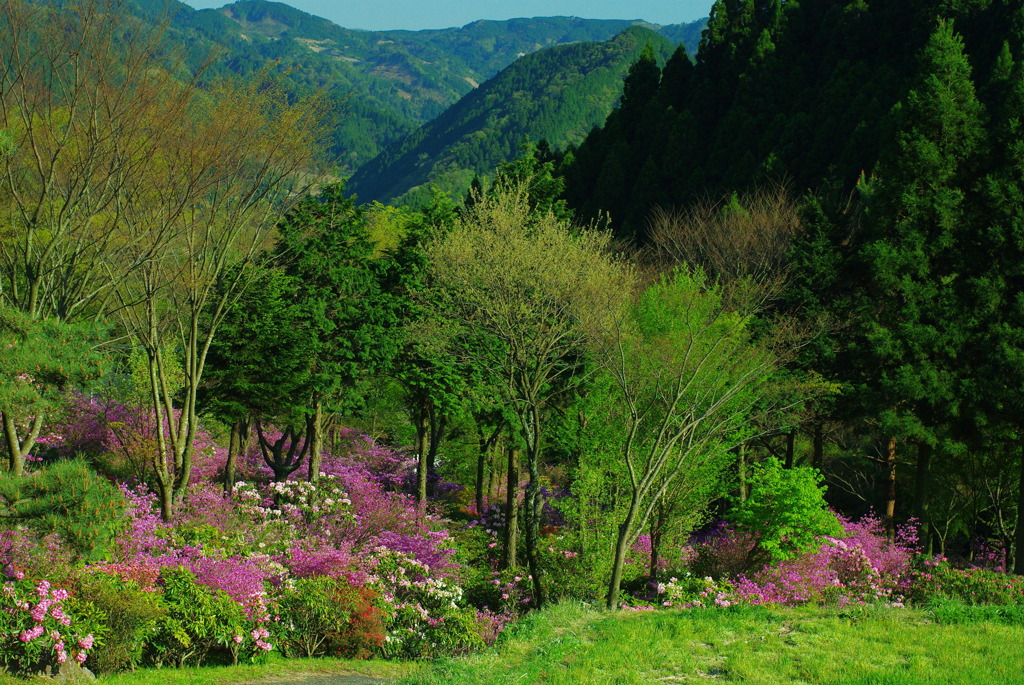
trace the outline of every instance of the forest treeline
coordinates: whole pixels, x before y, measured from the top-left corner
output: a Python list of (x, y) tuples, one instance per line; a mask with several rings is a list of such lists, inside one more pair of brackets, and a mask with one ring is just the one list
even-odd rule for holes
[(491, 177), (498, 165), (517, 157), (523, 144), (543, 139), (554, 145), (579, 144), (593, 127), (603, 122), (617, 102), (626, 72), (646, 48), (661, 65), (670, 57), (676, 46), (653, 31), (638, 26), (629, 28), (609, 40), (582, 42), (556, 46), (524, 56), (408, 136), (390, 146), (357, 170), (347, 188), (361, 199), (419, 206), (429, 203), (431, 186), (456, 195), (464, 194), (475, 176)]
[[(856, 500), (921, 520), (929, 546), (960, 537), (994, 535), (1019, 550), (1024, 528), (1017, 525), (1024, 501), (1021, 429), (1024, 246), (1020, 134), (1024, 16), (1020, 3), (753, 2), (721, 0), (715, 4), (694, 65), (677, 58), (660, 69), (649, 56), (632, 67), (619, 108), (577, 148), (566, 150), (557, 162), (567, 185), (563, 198), (582, 220), (608, 216), (618, 236), (635, 247), (709, 265), (721, 279), (752, 268), (777, 275), (783, 284), (772, 307), (823, 324), (823, 334), (806, 348), (797, 366), (842, 385), (836, 396), (795, 418), (786, 435), (760, 448), (793, 458), (793, 430), (808, 435), (811, 459), (818, 466), (830, 434), (844, 453), (878, 465), (876, 473), (838, 464), (829, 475), (834, 491), (847, 490)], [(748, 213), (737, 195), (782, 185), (799, 204), (799, 227), (773, 239), (724, 236), (736, 254), (722, 254), (718, 213)], [(765, 260), (780, 238), (791, 243)], [(875, 481), (878, 495), (866, 495), (863, 486)]]

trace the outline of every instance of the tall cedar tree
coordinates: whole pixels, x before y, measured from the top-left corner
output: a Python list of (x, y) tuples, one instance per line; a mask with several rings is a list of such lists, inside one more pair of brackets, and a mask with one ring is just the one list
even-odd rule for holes
[(884, 519), (892, 531), (896, 491), (897, 442), (910, 440), (919, 444), (925, 454), (937, 442), (939, 425), (959, 410), (955, 361), (965, 343), (966, 327), (956, 296), (966, 224), (965, 189), (973, 182), (975, 160), (985, 147), (984, 112), (977, 98), (963, 44), (950, 22), (941, 20), (921, 55), (918, 81), (894, 115), (899, 123), (894, 145), (880, 161), (877, 183), (866, 184), (866, 242), (860, 254), (868, 281), (863, 300), (862, 335), (859, 352), (860, 390), (864, 404), (880, 410), (879, 425), (887, 443), (882, 458), (886, 472)]

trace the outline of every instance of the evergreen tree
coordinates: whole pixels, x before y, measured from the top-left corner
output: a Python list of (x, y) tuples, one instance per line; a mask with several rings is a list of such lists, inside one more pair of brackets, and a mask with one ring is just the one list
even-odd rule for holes
[(918, 82), (895, 112), (898, 128), (894, 144), (879, 165), (877, 183), (867, 184), (866, 241), (860, 255), (867, 280), (863, 303), (863, 326), (859, 352), (860, 388), (865, 406), (882, 408), (877, 420), (886, 440), (884, 466), (887, 472), (884, 515), (891, 531), (896, 495), (896, 442), (914, 440), (926, 450), (937, 443), (940, 425), (958, 412), (957, 360), (969, 331), (957, 301), (963, 245), (968, 231), (965, 192), (975, 180), (975, 163), (985, 146), (984, 111), (977, 98), (963, 44), (950, 22), (941, 20), (921, 56)]

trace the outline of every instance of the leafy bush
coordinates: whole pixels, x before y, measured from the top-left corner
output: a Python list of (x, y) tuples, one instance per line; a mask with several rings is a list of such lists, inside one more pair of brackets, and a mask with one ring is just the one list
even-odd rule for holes
[(789, 559), (817, 548), (823, 542), (822, 537), (841, 537), (845, 533), (835, 514), (828, 510), (824, 498), (824, 488), (820, 486), (823, 477), (814, 469), (807, 467), (784, 468), (777, 459), (771, 458), (754, 466), (750, 483), (751, 489), (748, 499), (737, 504), (728, 518), (742, 528), (757, 534), (757, 548), (770, 560)]
[(921, 568), (914, 575), (910, 597), (915, 602), (924, 603), (936, 600), (950, 600), (971, 606), (984, 605), (1009, 606), (1024, 605), (1024, 578), (979, 568), (965, 569), (956, 568), (943, 560), (924, 560)]
[(286, 655), (311, 657), (320, 656), (342, 656), (352, 658), (366, 658), (378, 652), (384, 640), (383, 612), (373, 604), (378, 594), (367, 588), (353, 587), (344, 580), (321, 576), (296, 580), (293, 587), (284, 591), (279, 601), (283, 629), (282, 640)]
[(170, 663), (182, 668), (186, 663), (202, 664), (218, 649), (230, 655), (232, 663), (237, 663), (240, 657), (254, 660), (273, 647), (266, 640), (270, 633), (260, 622), (249, 619), (243, 607), (223, 591), (213, 590), (198, 583), (195, 574), (184, 568), (167, 567), (160, 571), (160, 584), (163, 589), (163, 600), (169, 614), (158, 619), (157, 630), (148, 646), (151, 658), (158, 665)]
[(383, 548), (375, 549), (377, 584), (385, 601), (389, 603), (393, 610), (384, 647), (385, 656), (392, 658), (430, 658), (459, 654), (484, 645), (475, 610), (459, 605), (463, 596), (462, 588), (432, 572), (431, 568), (408, 555)]
[(4, 479), (0, 483), (0, 516), (16, 518), (34, 529), (40, 536), (55, 533), (80, 555), (91, 559), (102, 558), (125, 525), (125, 499), (117, 487), (94, 473), (83, 460), (72, 460), (54, 463), (36, 474)]
[(0, 662), (4, 669), (14, 673), (32, 674), (56, 669), (69, 658), (83, 664), (104, 630), (97, 617), (88, 606), (82, 605), (78, 611), (65, 603), (71, 595), (66, 589), (53, 587), (47, 580), (34, 580), (20, 571), (10, 569), (0, 595)]
[(88, 602), (103, 615), (107, 631), (102, 642), (97, 644), (93, 651), (91, 664), (92, 670), (106, 673), (126, 669), (133, 669), (141, 664), (145, 645), (157, 630), (158, 621), (169, 613), (167, 609), (161, 602), (159, 594), (140, 587), (138, 583), (101, 572), (86, 573), (77, 578), (73, 603)]

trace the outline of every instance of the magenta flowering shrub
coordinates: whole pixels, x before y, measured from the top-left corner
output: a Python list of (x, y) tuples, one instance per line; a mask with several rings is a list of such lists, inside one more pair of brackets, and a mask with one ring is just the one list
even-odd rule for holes
[[(911, 523), (899, 528), (894, 542), (887, 541), (881, 520), (874, 516), (867, 516), (855, 522), (839, 516), (845, 537), (822, 537), (817, 550), (748, 570), (756, 544), (755, 537), (723, 523), (694, 539), (689, 554), (689, 568), (694, 578), (703, 578), (712, 586), (698, 589), (699, 600), (692, 598), (694, 580), (686, 580), (685, 592), (668, 587), (680, 597), (665, 600), (676, 606), (708, 606), (704, 599), (714, 594), (717, 606), (727, 606), (732, 603), (793, 605), (811, 603), (843, 605), (853, 602), (861, 603), (883, 601), (901, 606), (913, 581), (912, 562), (917, 550), (916, 530)], [(727, 580), (727, 590), (717, 587)]]
[[(64, 410), (56, 420), (50, 422), (48, 431), (39, 441), (65, 458), (80, 453), (88, 455), (105, 470), (117, 476), (142, 481), (148, 480), (152, 473), (150, 462), (157, 449), (157, 434), (155, 414), (145, 407), (128, 407), (114, 399), (73, 394), (69, 397)], [(211, 433), (201, 426), (196, 433), (194, 462), (191, 476), (194, 482), (215, 478), (226, 457), (226, 451), (216, 443)]]
[(85, 662), (97, 636), (102, 634), (104, 628), (90, 617), (76, 614), (64, 604), (71, 597), (66, 589), (54, 587), (48, 580), (34, 580), (21, 571), (8, 568), (7, 579), (0, 589), (0, 636), (0, 663), (10, 672), (28, 674), (50, 670), (55, 673), (60, 664), (72, 659), (80, 664)]
[(367, 560), (353, 552), (351, 542), (345, 542), (335, 545), (322, 538), (314, 537), (294, 541), (285, 554), (280, 555), (276, 558), (289, 572), (292, 577), (303, 579), (315, 577), (324, 577), (336, 579), (344, 579), (353, 586), (364, 586), (368, 580)]
[(128, 559), (162, 546), (164, 541), (159, 534), (159, 530), (163, 523), (157, 509), (157, 495), (141, 484), (131, 488), (122, 482), (119, 486), (126, 501), (126, 513), (128, 524), (126, 531), (119, 537), (115, 547), (117, 555), (122, 559)]

